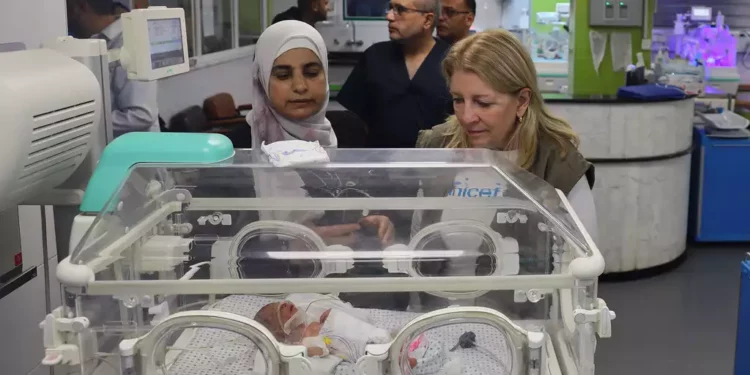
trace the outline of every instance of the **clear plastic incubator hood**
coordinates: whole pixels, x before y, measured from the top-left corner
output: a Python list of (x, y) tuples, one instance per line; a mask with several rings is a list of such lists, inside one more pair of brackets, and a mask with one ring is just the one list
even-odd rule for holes
[[(72, 227), (72, 254), (57, 268), (66, 302), (44, 321), (46, 363), (79, 374), (193, 375), (318, 374), (389, 374), (554, 375), (593, 374), (596, 337), (608, 337), (614, 315), (597, 295), (597, 279), (604, 269), (604, 260), (561, 192), (488, 150), (344, 150), (327, 150), (330, 161), (275, 168), (252, 150), (233, 150), (224, 137), (191, 134), (125, 135), (108, 146), (87, 189), (82, 211)], [(160, 143), (160, 153), (148, 153), (149, 144)]]

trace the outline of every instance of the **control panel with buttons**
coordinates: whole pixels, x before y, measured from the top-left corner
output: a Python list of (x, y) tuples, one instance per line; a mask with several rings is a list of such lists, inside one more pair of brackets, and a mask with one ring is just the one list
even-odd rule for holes
[(639, 27), (643, 25), (644, 7), (644, 0), (590, 0), (589, 26), (626, 26)]

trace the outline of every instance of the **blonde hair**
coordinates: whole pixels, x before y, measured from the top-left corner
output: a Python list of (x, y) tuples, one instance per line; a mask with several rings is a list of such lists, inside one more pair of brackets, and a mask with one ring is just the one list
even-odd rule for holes
[[(508, 149), (514, 149), (518, 151), (517, 163), (523, 168), (528, 169), (534, 164), (540, 137), (547, 136), (560, 145), (562, 157), (571, 146), (578, 148), (578, 137), (567, 122), (553, 115), (547, 110), (537, 85), (537, 75), (533, 61), (523, 45), (514, 35), (507, 31), (498, 29), (481, 32), (463, 39), (452, 47), (443, 62), (443, 73), (449, 82), (455, 72), (464, 71), (473, 73), (497, 92), (515, 94), (525, 88), (530, 89), (530, 101), (526, 112), (519, 122), (508, 144)], [(448, 137), (446, 148), (470, 148), (471, 144), (467, 133), (461, 126), (455, 115), (447, 119), (450, 126), (445, 135)]]

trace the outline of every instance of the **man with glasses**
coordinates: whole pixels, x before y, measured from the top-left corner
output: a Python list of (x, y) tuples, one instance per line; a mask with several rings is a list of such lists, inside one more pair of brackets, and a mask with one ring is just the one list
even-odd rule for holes
[(469, 36), (471, 27), (474, 21), (476, 10), (476, 0), (441, 0), (442, 5), (437, 30), (438, 36), (444, 41), (452, 45), (464, 38)]
[(439, 10), (439, 0), (391, 0), (386, 11), (390, 41), (374, 44), (366, 50), (337, 96), (338, 102), (368, 124), (368, 148), (410, 148), (415, 146), (419, 130), (428, 129), (443, 122), (452, 111), (451, 97), (441, 71), (441, 63), (450, 46), (432, 36), (436, 26)]

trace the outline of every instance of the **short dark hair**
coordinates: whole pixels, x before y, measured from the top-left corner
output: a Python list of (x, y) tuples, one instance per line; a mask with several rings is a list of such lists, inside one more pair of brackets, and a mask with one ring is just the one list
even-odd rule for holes
[(115, 10), (121, 9), (126, 12), (130, 12), (131, 10), (127, 6), (122, 3), (118, 1), (115, 1), (113, 4), (113, 10), (117, 11)]
[(308, 11), (312, 9), (312, 6), (314, 2), (314, 0), (297, 0), (297, 7), (302, 11)]
[(71, 5), (71, 3), (80, 4), (85, 3), (95, 14), (100, 15), (111, 15), (115, 14), (116, 5), (114, 0), (68, 0), (68, 4)]
[(470, 10), (473, 14), (476, 14), (476, 1), (474, 0), (465, 0), (465, 3), (466, 5)]

